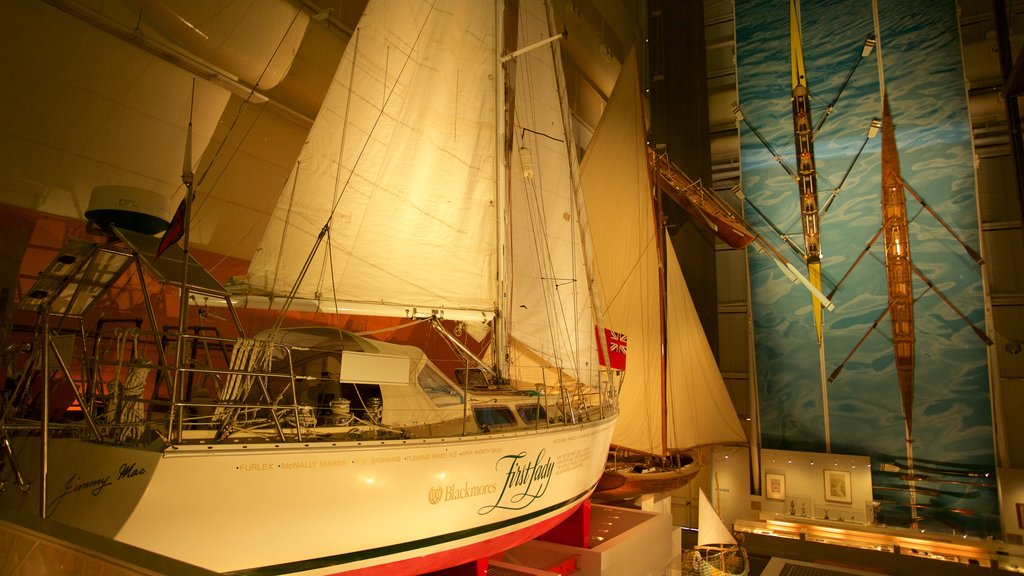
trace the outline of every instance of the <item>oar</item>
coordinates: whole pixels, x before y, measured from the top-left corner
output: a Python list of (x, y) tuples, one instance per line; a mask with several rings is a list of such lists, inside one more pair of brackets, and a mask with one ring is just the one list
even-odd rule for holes
[(783, 159), (783, 158), (767, 140), (763, 136), (752, 123), (749, 122), (738, 105), (734, 105), (733, 110), (734, 115), (744, 123), (754, 134), (766, 149), (771, 153), (774, 158), (787, 173), (790, 177), (796, 178), (796, 173)]
[(962, 515), (971, 516), (975, 515), (975, 511), (968, 509), (952, 509), (940, 506), (925, 504), (913, 504), (891, 500), (879, 500), (877, 501), (883, 504), (887, 504), (900, 507), (905, 507), (917, 509), (936, 510)]
[(976, 326), (931, 280), (911, 261), (911, 268), (920, 279), (956, 313), (974, 332), (986, 345), (992, 345), (993, 341), (988, 337), (986, 333)]
[(874, 244), (882, 233), (883, 229), (879, 227), (879, 229), (865, 247), (861, 253), (833, 289), (827, 296), (831, 299), (840, 286), (859, 263), (864, 256), (868, 254)]
[[(979, 478), (989, 478), (992, 472), (981, 472), (964, 469), (940, 468), (933, 466), (918, 464), (919, 460), (915, 460), (912, 470), (945, 475), (972, 477)], [(898, 472), (912, 469), (907, 465), (899, 464), (899, 460), (894, 460), (890, 462), (883, 462), (880, 469), (884, 472)]]
[(922, 207), (930, 213), (949, 233), (965, 250), (972, 259), (979, 265), (985, 263), (980, 254), (959, 237), (955, 232), (919, 194), (900, 177), (900, 182), (905, 189), (913, 195), (916, 200), (920, 203)]
[(888, 312), (891, 306), (891, 302), (873, 323), (854, 347), (830, 375), (828, 378), (829, 383), (833, 382), (849, 360), (864, 342), (874, 329), (875, 330), (879, 324)]
[(822, 218), (829, 209), (832, 203), (838, 195), (859, 158), (869, 140), (877, 134), (881, 126), (881, 120), (873, 117), (867, 135), (858, 150), (840, 181), (839, 185), (833, 187), (833, 191), (823, 205), (821, 212)]
[(803, 259), (805, 259), (805, 252), (791, 240), (788, 234), (786, 234), (777, 227), (773, 221), (769, 218), (754, 204), (744, 195), (744, 200), (762, 219), (787, 245)]
[(815, 134), (819, 131), (826, 120), (832, 113), (839, 99), (862, 61), (871, 54), (876, 42), (873, 34), (867, 37), (858, 58), (842, 83), (833, 99), (829, 103), (814, 129)]

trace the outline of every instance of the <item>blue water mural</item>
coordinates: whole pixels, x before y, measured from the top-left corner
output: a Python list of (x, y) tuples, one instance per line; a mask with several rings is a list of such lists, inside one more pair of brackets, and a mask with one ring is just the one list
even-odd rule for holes
[[(805, 0), (801, 3), (804, 57), (815, 125), (828, 115), (814, 142), (819, 194), (823, 293), (832, 292), (836, 309), (824, 315), (824, 368), (820, 362), (809, 291), (788, 280), (767, 255), (750, 249), (750, 271), (762, 444), (766, 448), (826, 452), (823, 380), (827, 382), (829, 448), (834, 452), (871, 455), (876, 500), (882, 502), (883, 521), (891, 525), (912, 525), (908, 488), (915, 487), (921, 528), (989, 537), (999, 532), (986, 345), (969, 324), (985, 330), (982, 272), (954, 237), (907, 192), (911, 258), (918, 269), (949, 300), (949, 304), (920, 277), (914, 277), (916, 352), (912, 451), (918, 480), (911, 483), (906, 471), (908, 453), (888, 315), (884, 254), (881, 237), (869, 245), (881, 225), (880, 182), (880, 136), (866, 140), (872, 118), (881, 118), (879, 66), (874, 52), (860, 63), (831, 113), (825, 110), (858, 59), (866, 39), (875, 32), (870, 0)], [(878, 0), (884, 79), (891, 106), (903, 178), (968, 246), (979, 249), (975, 178), (954, 0)], [(736, 24), (742, 178), (748, 220), (799, 270), (807, 271), (801, 257), (785, 240), (803, 248), (797, 183), (779, 164), (779, 158), (795, 171), (791, 90), (788, 0), (736, 0)], [(777, 157), (760, 142), (754, 128), (773, 146)]]

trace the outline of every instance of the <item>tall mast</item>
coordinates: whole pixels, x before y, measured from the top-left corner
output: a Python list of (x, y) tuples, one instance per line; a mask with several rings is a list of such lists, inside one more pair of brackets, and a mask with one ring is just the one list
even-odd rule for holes
[(512, 121), (511, 110), (506, 110), (505, 92), (506, 88), (503, 55), (505, 44), (505, 0), (496, 0), (495, 5), (494, 69), (495, 73), (495, 185), (496, 229), (496, 287), (495, 300), (497, 307), (493, 323), (494, 352), (494, 365), (496, 377), (499, 381), (508, 375), (508, 347), (507, 320), (505, 316), (505, 306), (509, 293), (508, 277), (509, 251), (507, 213), (508, 208), (507, 195), (509, 172), (509, 161), (508, 156), (510, 148), (507, 138), (506, 123)]
[(662, 455), (667, 455), (669, 451), (668, 438), (668, 426), (669, 412), (667, 392), (668, 388), (667, 359), (667, 322), (668, 308), (667, 285), (667, 248), (665, 244), (671, 241), (665, 232), (662, 199), (660, 192), (652, 180), (650, 188), (653, 201), (655, 224), (654, 230), (658, 236), (658, 290), (660, 314), (658, 315), (660, 336), (660, 365), (659, 369), (661, 414), (661, 437)]
[(173, 424), (175, 417), (175, 410), (184, 377), (184, 373), (181, 369), (185, 362), (185, 350), (184, 339), (187, 329), (189, 300), (188, 280), (187, 276), (188, 270), (191, 209), (193, 194), (194, 175), (192, 171), (192, 106), (194, 102), (194, 78), (193, 80), (193, 95), (190, 104), (190, 116), (186, 136), (186, 142), (183, 162), (182, 181), (185, 187), (185, 196), (182, 202), (183, 209), (182, 218), (182, 263), (180, 293), (178, 343), (176, 349), (176, 361), (173, 382), (171, 391), (171, 408), (169, 412), (169, 424)]
[[(186, 139), (181, 180), (185, 187), (183, 219), (183, 254), (180, 299), (179, 336), (184, 334), (187, 328), (188, 298), (187, 278), (191, 207), (193, 192), (194, 175), (192, 171), (192, 103), (190, 103), (190, 116), (187, 128)], [(193, 78), (193, 94), (192, 99), (194, 102), (194, 90), (195, 82)]]
[[(592, 318), (596, 329), (598, 350), (601, 355), (609, 355), (609, 348), (602, 315), (603, 307), (593, 266), (595, 261), (594, 250), (590, 233), (590, 225), (583, 193), (579, 162), (568, 100), (568, 91), (562, 66), (562, 57), (558, 40), (567, 37), (568, 32), (564, 29), (560, 34), (555, 31), (554, 9), (551, 2), (545, 2), (550, 38), (536, 44), (551, 43), (552, 57), (559, 96), (559, 104), (561, 112), (571, 184), (570, 188), (577, 215), (577, 224), (582, 253), (587, 293), (591, 307)], [(599, 373), (598, 378), (602, 410), (606, 400), (612, 399), (605, 396), (605, 388), (600, 383), (607, 382), (609, 395), (615, 393), (610, 357), (606, 366), (598, 366)]]

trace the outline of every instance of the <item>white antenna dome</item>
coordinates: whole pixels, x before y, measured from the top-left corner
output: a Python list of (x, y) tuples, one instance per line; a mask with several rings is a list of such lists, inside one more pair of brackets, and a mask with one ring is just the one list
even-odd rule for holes
[(119, 185), (103, 185), (93, 188), (85, 215), (88, 219), (102, 229), (107, 230), (112, 226), (130, 230), (149, 235), (164, 231), (168, 224), (167, 199), (154, 191), (136, 187)]

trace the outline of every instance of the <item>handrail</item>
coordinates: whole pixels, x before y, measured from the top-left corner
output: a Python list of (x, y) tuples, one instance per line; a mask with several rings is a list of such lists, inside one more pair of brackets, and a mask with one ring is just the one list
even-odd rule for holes
[[(87, 397), (79, 393), (66, 414), (81, 414), (67, 421), (50, 423), (49, 428), (61, 435), (85, 435), (97, 442), (130, 445), (147, 444), (158, 437), (164, 446), (200, 443), (234, 443), (245, 441), (305, 442), (323, 438), (333, 442), (364, 439), (366, 434), (397, 438), (484, 434), (498, 431), (474, 425), (474, 409), (503, 404), (516, 414), (510, 428), (540, 430), (604, 419), (614, 413), (614, 402), (604, 394), (605, 384), (594, 387), (571, 382), (526, 389), (492, 390), (464, 390), (460, 393), (466, 408), (457, 410), (457, 416), (422, 425), (394, 426), (362, 413), (373, 407), (353, 401), (350, 413), (346, 408), (309, 405), (299, 384), (317, 382), (321, 377), (296, 373), (295, 352), (319, 350), (267, 342), (267, 354), (273, 356), (275, 369), (268, 364), (253, 365), (252, 369), (226, 361), (219, 352), (191, 359), (182, 367), (148, 363), (161, 342), (202, 350), (219, 350), (221, 344), (230, 352), (238, 341), (218, 336), (190, 334), (164, 339), (159, 336), (140, 339), (130, 353), (114, 345), (116, 331), (99, 331), (84, 336), (94, 347), (68, 361), (62, 369), (69, 386), (77, 391), (91, 390)], [(147, 390), (159, 378), (174, 375), (184, 384), (173, 397), (119, 395), (124, 368), (146, 370)], [(36, 416), (26, 411), (6, 417), (3, 425), (10, 431), (39, 429)], [(387, 411), (401, 422), (414, 420), (402, 414), (415, 414), (423, 408), (388, 405)], [(223, 383), (232, 378), (246, 380), (234, 397), (222, 397)], [(546, 378), (543, 370), (535, 375), (540, 383)], [(70, 376), (80, 366), (81, 378)], [(28, 388), (31, 379), (28, 375), (21, 388)], [(444, 405), (436, 405), (444, 413)]]

